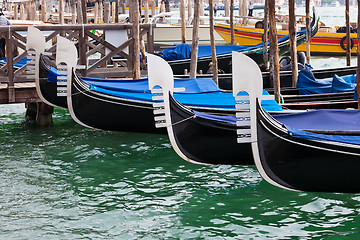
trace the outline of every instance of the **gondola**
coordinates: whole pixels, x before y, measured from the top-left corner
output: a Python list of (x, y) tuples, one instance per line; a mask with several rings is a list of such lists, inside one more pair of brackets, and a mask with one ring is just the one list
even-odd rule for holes
[[(153, 102), (151, 93), (148, 89), (148, 83), (147, 79), (130, 80), (118, 81), (114, 84), (109, 80), (103, 83), (97, 81), (93, 82), (89, 80), (85, 81), (77, 76), (73, 69), (75, 66), (70, 63), (71, 59), (77, 59), (77, 52), (73, 44), (69, 40), (59, 37), (57, 43), (57, 63), (64, 63), (68, 66), (67, 75), (67, 103), (69, 111), (72, 117), (77, 123), (90, 128), (118, 131), (145, 132), (163, 132), (162, 130), (156, 129), (153, 116)], [(215, 84), (212, 79), (179, 79), (177, 82), (177, 87), (187, 87), (186, 92), (177, 94), (175, 98), (187, 106), (202, 112), (209, 112), (217, 114), (235, 114), (235, 102), (231, 93), (221, 91)], [(167, 63), (164, 61), (165, 66), (157, 65), (154, 71), (161, 72), (164, 77), (173, 77), (171, 69)], [(273, 100), (264, 103), (264, 107), (271, 111), (282, 111), (282, 108)], [(142, 86), (146, 84), (147, 90)], [(149, 79), (151, 76), (149, 69)], [(165, 72), (166, 68), (169, 72)], [(137, 85), (138, 89), (134, 89)]]
[[(218, 68), (226, 73), (231, 73), (231, 55), (232, 51), (240, 52), (250, 57), (259, 64), (263, 64), (263, 43), (255, 45), (243, 46), (235, 45), (229, 45), (217, 46), (217, 51)], [(210, 67), (212, 61), (211, 50), (210, 46), (199, 46), (198, 52), (199, 51), (197, 63), (197, 71), (200, 72), (206, 73), (209, 71)], [(173, 70), (174, 74), (177, 75), (184, 74), (185, 69), (190, 70), (190, 64), (191, 60), (188, 54), (174, 60), (165, 56), (164, 57), (164, 51), (159, 53), (161, 55), (167, 60)], [(278, 39), (279, 56), (282, 56), (289, 52), (290, 46), (290, 42), (288, 35)], [(317, 33), (318, 29), (318, 19), (314, 10), (314, 16), (311, 23), (311, 38)], [(303, 44), (306, 40), (306, 29), (297, 32), (297, 45)], [(165, 54), (169, 54), (169, 52), (165, 52)], [(173, 50), (177, 52), (177, 49)], [(178, 46), (182, 47), (183, 45)]]
[(357, 184), (360, 179), (358, 172), (358, 165), (360, 168), (360, 110), (322, 110), (291, 114), (291, 119), (285, 116), (275, 118), (266, 112), (259, 103), (262, 96), (260, 91), (261, 85), (261, 74), (256, 64), (250, 59), (245, 56), (239, 56), (247, 67), (246, 71), (250, 71), (252, 76), (257, 76), (253, 81), (239, 81), (238, 86), (234, 88), (234, 92), (245, 91), (249, 94), (250, 112), (250, 138), (255, 164), (259, 172), (264, 179), (275, 186), (296, 191), (332, 192), (351, 193), (360, 193), (360, 188)]
[[(33, 67), (35, 67), (39, 77), (32, 75), (35, 79), (37, 92), (42, 101), (52, 106), (64, 108), (67, 108), (66, 94), (60, 91), (59, 95), (59, 87), (57, 81), (57, 70), (49, 64), (47, 59), (44, 55), (44, 51), (45, 41), (41, 32), (37, 29), (33, 27), (29, 27), (27, 47), (28, 50), (32, 49), (36, 51), (33, 56), (28, 55), (30, 59), (38, 56), (36, 61), (34, 60), (27, 62)], [(283, 88), (282, 93), (284, 96), (285, 101), (283, 106), (289, 109), (307, 109), (309, 105), (309, 100), (310, 96), (302, 96), (300, 100), (294, 101), (293, 102), (294, 96), (288, 96), (288, 94), (297, 95), (292, 88), (288, 89)], [(332, 77), (335, 73), (340, 76), (350, 74), (354, 74), (357, 69), (353, 67), (318, 70), (312, 70), (316, 78), (320, 78)], [(230, 87), (232, 80), (231, 74), (220, 74), (219, 85), (221, 89), (232, 89)], [(281, 74), (281, 86), (284, 87), (291, 85), (291, 71), (283, 71)], [(264, 87), (268, 88), (271, 84), (269, 80), (269, 73), (264, 72), (263, 75), (264, 83)], [(346, 97), (346, 101), (343, 101), (342, 107), (353, 107), (349, 105), (349, 93)], [(93, 83), (96, 81), (102, 82), (109, 80), (106, 79), (86, 78), (82, 78), (83, 80), (90, 79)], [(340, 99), (344, 100), (343, 95), (335, 94), (333, 99)], [(206, 77), (211, 78), (211, 75), (201, 75), (198, 77)], [(327, 107), (319, 104), (318, 107)], [(271, 91), (269, 88), (265, 90)], [(336, 107), (336, 104), (331, 105)]]

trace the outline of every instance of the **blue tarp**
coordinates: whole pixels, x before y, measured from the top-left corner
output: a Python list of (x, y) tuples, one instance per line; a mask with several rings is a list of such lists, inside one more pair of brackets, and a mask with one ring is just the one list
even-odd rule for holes
[[(183, 43), (183, 44), (174, 45), (176, 48), (169, 48), (159, 52), (160, 56), (167, 61), (182, 60), (190, 58), (191, 50), (191, 46)], [(230, 54), (234, 51), (239, 52), (247, 51), (251, 51), (257, 48), (263, 47), (263, 43), (255, 45), (216, 45), (216, 55), (218, 56), (223, 55)], [(198, 58), (209, 57), (211, 56), (211, 45), (199, 45), (198, 48)], [(286, 36), (278, 39), (278, 43), (285, 41), (290, 38), (287, 34)], [(306, 34), (306, 30), (302, 30), (296, 34)]]
[[(219, 91), (214, 92), (192, 93), (175, 93), (174, 98), (183, 104), (187, 106), (198, 107), (217, 108), (226, 109), (235, 109), (235, 100), (232, 94), (227, 92)], [(151, 93), (130, 92), (120, 91), (116, 91), (109, 89), (103, 88), (95, 85), (91, 85), (91, 90), (96, 91), (110, 95), (133, 100), (144, 101), (149, 102), (153, 102)], [(262, 105), (266, 111), (282, 111), (282, 108), (273, 100), (267, 100), (262, 102)], [(265, 90), (263, 94), (268, 94)]]
[(304, 68), (306, 69), (301, 70), (298, 76), (297, 84), (296, 86), (299, 90), (299, 94), (302, 95), (317, 94), (336, 93), (350, 91), (354, 91), (356, 87), (356, 75), (339, 76), (335, 74), (334, 76), (330, 78), (320, 79), (316, 79), (313, 74), (309, 68)]
[[(354, 144), (360, 144), (360, 136), (355, 136), (333, 135), (312, 133), (305, 130), (332, 131), (360, 131), (360, 110), (335, 110), (323, 109), (321, 110), (310, 111), (299, 113), (289, 114), (273, 115), (274, 118), (283, 123), (293, 137), (315, 140), (321, 140)], [(236, 116), (218, 116), (195, 111), (196, 115), (203, 118), (232, 124), (236, 124)]]
[[(13, 64), (14, 67), (18, 67), (19, 68), (26, 64), (28, 60), (25, 56), (24, 58), (21, 59), (17, 62)], [(6, 58), (0, 58), (0, 62), (4, 64), (6, 64)]]
[(320, 140), (337, 142), (355, 144), (360, 144), (360, 136), (331, 135), (325, 134), (320, 134), (308, 132), (303, 130), (312, 130), (335, 131), (360, 131), (360, 110), (331, 110), (325, 109), (323, 110), (311, 111), (303, 113), (291, 114), (287, 116), (275, 116), (276, 119), (285, 125), (289, 132), (293, 137), (314, 140)]

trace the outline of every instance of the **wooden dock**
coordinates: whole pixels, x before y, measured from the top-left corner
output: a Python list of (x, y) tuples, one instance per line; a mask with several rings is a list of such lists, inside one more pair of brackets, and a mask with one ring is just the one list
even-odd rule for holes
[[(48, 49), (45, 51), (50, 54), (49, 58), (53, 61), (56, 57), (56, 40), (57, 36), (62, 36), (67, 38), (74, 42), (78, 49), (78, 64), (87, 67), (79, 71), (79, 75), (83, 76), (104, 78), (125, 77), (131, 77), (134, 56), (132, 56), (132, 46), (133, 38), (130, 33), (132, 28), (132, 24), (79, 24), (73, 25), (67, 24), (65, 25), (40, 25), (36, 27), (45, 33)], [(6, 59), (10, 60), (5, 64), (0, 65), (0, 104), (17, 103), (28, 103), (41, 102), (37, 95), (34, 81), (26, 78), (25, 66), (16, 68), (15, 65), (18, 61), (27, 56), (26, 47), (26, 36), (27, 26), (0, 26), (0, 34), (6, 38), (6, 49), (13, 49), (13, 45), (17, 47), (20, 53), (16, 56), (14, 51), (6, 51)], [(140, 24), (140, 37), (145, 37), (146, 47), (147, 52), (154, 52), (153, 37), (153, 26), (149, 24)], [(114, 34), (120, 34), (126, 37), (122, 42), (114, 42)], [(90, 57), (98, 54), (99, 57), (95, 59)], [(115, 62), (109, 69), (109, 62)], [(117, 61), (113, 58), (117, 56)]]

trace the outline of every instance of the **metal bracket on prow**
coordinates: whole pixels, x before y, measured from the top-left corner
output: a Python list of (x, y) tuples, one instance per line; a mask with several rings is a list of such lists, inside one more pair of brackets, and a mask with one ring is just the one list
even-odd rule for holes
[(33, 26), (29, 26), (28, 28), (27, 37), (27, 41), (26, 45), (27, 55), (28, 60), (26, 64), (26, 78), (29, 79), (35, 80), (35, 79), (39, 78), (39, 62), (40, 54), (44, 54), (45, 50), (45, 40), (41, 31)]
[(56, 63), (58, 71), (57, 74), (57, 96), (67, 96), (68, 88), (67, 83), (70, 79), (68, 78), (72, 77), (72, 69), (85, 69), (85, 66), (77, 65), (78, 57), (77, 50), (74, 44), (69, 40), (63, 37), (58, 36), (57, 40), (56, 59)]
[[(154, 110), (153, 109), (155, 123), (155, 127), (158, 128), (167, 127), (167, 126), (172, 123), (167, 123), (165, 113), (166, 109), (165, 104), (165, 98), (166, 94), (164, 95), (164, 92), (162, 88), (155, 88), (151, 89), (151, 93), (153, 94), (152, 98), (153, 102), (153, 106)], [(174, 87), (173, 92), (184, 92), (186, 88), (175, 88)]]
[[(232, 55), (233, 90), (233, 94), (235, 98), (236, 104), (235, 106), (238, 112), (236, 114), (236, 123), (238, 127), (237, 132), (238, 137), (237, 140), (238, 143), (247, 143), (257, 141), (256, 132), (256, 101), (267, 100), (273, 100), (275, 96), (267, 95), (263, 95), (263, 84), (261, 72), (255, 62), (247, 56), (237, 52), (233, 52)], [(241, 92), (246, 92), (248, 95), (237, 95)]]

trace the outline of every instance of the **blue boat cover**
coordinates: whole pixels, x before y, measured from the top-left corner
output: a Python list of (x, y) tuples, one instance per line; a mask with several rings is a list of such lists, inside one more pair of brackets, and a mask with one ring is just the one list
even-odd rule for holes
[[(103, 79), (97, 78), (81, 77), (85, 82), (93, 86), (93, 91), (97, 87), (114, 91), (124, 92), (141, 93), (150, 93), (148, 86), (148, 78), (136, 79)], [(174, 84), (175, 88), (185, 87), (185, 93), (196, 93), (213, 92), (217, 92), (221, 91), (212, 79), (208, 78), (198, 78), (196, 79), (191, 78), (187, 79), (174, 79)], [(57, 69), (51, 68), (48, 75), (48, 82), (57, 82)]]
[[(314, 140), (319, 140), (353, 144), (360, 144), (360, 136), (338, 135), (319, 134), (306, 131), (307, 130), (337, 131), (360, 131), (360, 110), (335, 110), (324, 109), (320, 110), (317, 110), (291, 114), (272, 115), (274, 118), (283, 124), (288, 129), (289, 133), (292, 137)], [(202, 118), (232, 124), (236, 124), (236, 116), (220, 116), (194, 111), (197, 116)]]
[[(235, 100), (232, 94), (220, 90), (215, 92), (191, 93), (175, 93), (174, 98), (184, 105), (188, 106), (197, 107), (212, 108), (231, 109), (235, 109)], [(97, 91), (106, 94), (123, 98), (134, 100), (149, 102), (153, 102), (151, 93), (129, 92), (121, 91), (117, 91), (100, 87), (95, 85), (91, 85), (90, 90)], [(282, 108), (273, 100), (267, 100), (262, 102), (262, 106), (268, 111), (282, 111)], [(265, 90), (263, 94), (268, 94)]]
[[(159, 53), (162, 58), (167, 61), (173, 61), (180, 60), (189, 59), (191, 54), (191, 46), (184, 43), (182, 44), (177, 44), (175, 48), (169, 48), (164, 50)], [(255, 49), (263, 47), (263, 42), (256, 45), (216, 45), (216, 55), (219, 56), (229, 54), (231, 54), (233, 50), (237, 52), (252, 51)], [(198, 45), (198, 58), (209, 57), (211, 56), (211, 45)], [(289, 39), (288, 35), (278, 39), (278, 44)], [(298, 32), (297, 35), (306, 34), (305, 29)]]
[(301, 70), (298, 76), (297, 84), (296, 86), (299, 90), (299, 94), (302, 95), (317, 94), (336, 93), (350, 91), (354, 91), (356, 87), (356, 75), (349, 75), (340, 77), (336, 74), (330, 78), (320, 79), (316, 79), (312, 73), (310, 68), (306, 68)]
[(324, 110), (319, 110), (293, 114), (280, 115), (274, 116), (279, 122), (283, 123), (293, 137), (308, 139), (313, 140), (320, 140), (337, 142), (355, 144), (360, 144), (360, 136), (333, 135), (312, 133), (304, 130), (312, 130), (335, 131), (360, 131), (360, 110), (342, 110), (338, 109), (336, 110), (322, 109)]
[[(18, 67), (19, 68), (23, 66), (27, 63), (28, 59), (25, 57), (21, 59), (17, 62), (13, 64), (14, 67)], [(6, 64), (6, 58), (0, 58), (0, 62), (4, 64)]]

